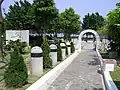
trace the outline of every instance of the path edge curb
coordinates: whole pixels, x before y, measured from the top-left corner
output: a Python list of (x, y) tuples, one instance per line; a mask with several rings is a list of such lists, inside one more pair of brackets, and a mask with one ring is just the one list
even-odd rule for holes
[(113, 80), (112, 79), (111, 75), (110, 75), (109, 71), (104, 71), (103, 64), (103, 59), (101, 55), (97, 49), (96, 50), (98, 57), (98, 58), (100, 61), (102, 73), (101, 76), (102, 82), (104, 89), (105, 90), (118, 90), (118, 89)]
[(80, 52), (76, 51), (71, 55), (58, 65), (46, 74), (43, 76), (29, 87), (25, 90), (44, 90), (48, 89), (48, 88), (52, 83), (60, 74), (60, 73), (68, 67), (68, 64), (69, 66), (76, 57), (77, 57)]

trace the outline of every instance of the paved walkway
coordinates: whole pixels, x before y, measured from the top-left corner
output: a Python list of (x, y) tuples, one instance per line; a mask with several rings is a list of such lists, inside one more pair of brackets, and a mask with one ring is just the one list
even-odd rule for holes
[(48, 89), (49, 90), (103, 90), (102, 82), (100, 74), (97, 73), (98, 66), (96, 65), (98, 65), (96, 52), (93, 50), (83, 50), (71, 64), (61, 73)]

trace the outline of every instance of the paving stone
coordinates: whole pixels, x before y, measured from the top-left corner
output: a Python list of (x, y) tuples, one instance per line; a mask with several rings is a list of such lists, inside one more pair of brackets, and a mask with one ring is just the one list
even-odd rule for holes
[[(63, 71), (51, 85), (47, 90), (103, 90), (103, 88), (100, 74), (97, 73), (98, 67), (99, 63), (98, 65), (98, 60), (96, 52), (93, 50), (89, 50), (91, 49), (87, 50), (85, 47), (85, 50), (83, 50), (71, 64)], [(90, 48), (93, 45), (87, 46)]]

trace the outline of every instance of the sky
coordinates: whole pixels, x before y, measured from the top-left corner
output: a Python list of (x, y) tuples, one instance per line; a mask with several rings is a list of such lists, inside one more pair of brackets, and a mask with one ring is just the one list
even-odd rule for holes
[[(105, 17), (106, 17), (107, 13), (112, 10), (116, 8), (116, 3), (119, 2), (120, 2), (120, 0), (55, 0), (56, 6), (59, 10), (61, 12), (62, 12), (66, 9), (64, 8), (68, 8), (70, 7), (74, 8), (75, 12), (81, 16), (81, 20), (86, 14), (90, 13), (99, 12), (99, 14)], [(17, 0), (4, 0), (4, 2), (2, 6), (2, 8), (4, 8), (6, 13), (7, 12), (8, 12), (9, 5), (13, 5), (14, 3), (14, 1), (19, 1)], [(32, 3), (33, 0), (27, 0)]]

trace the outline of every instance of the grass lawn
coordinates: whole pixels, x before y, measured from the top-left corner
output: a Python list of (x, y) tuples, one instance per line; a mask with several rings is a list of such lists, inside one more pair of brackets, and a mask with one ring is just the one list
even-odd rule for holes
[(108, 53), (100, 53), (103, 59), (109, 59)]
[[(21, 88), (18, 89), (17, 87), (17, 90), (24, 90), (37, 80), (41, 77), (37, 77), (35, 76), (29, 75), (28, 78), (28, 84), (27, 84)], [(29, 72), (30, 68), (29, 70), (30, 67), (30, 63), (29, 65), (30, 61), (30, 54), (25, 54), (23, 55), (25, 63), (28, 69)], [(15, 88), (9, 88), (9, 89), (5, 87), (4, 82), (4, 80), (0, 82), (0, 90), (15, 90)], [(3, 78), (4, 70), (5, 69), (0, 69), (0, 80)], [(10, 60), (10, 54), (7, 54), (7, 56), (5, 58), (8, 60)], [(0, 63), (0, 66), (3, 66), (3, 63)]]
[(113, 80), (118, 88), (120, 90), (120, 66), (117, 66), (116, 70), (113, 72), (111, 72), (111, 76)]

